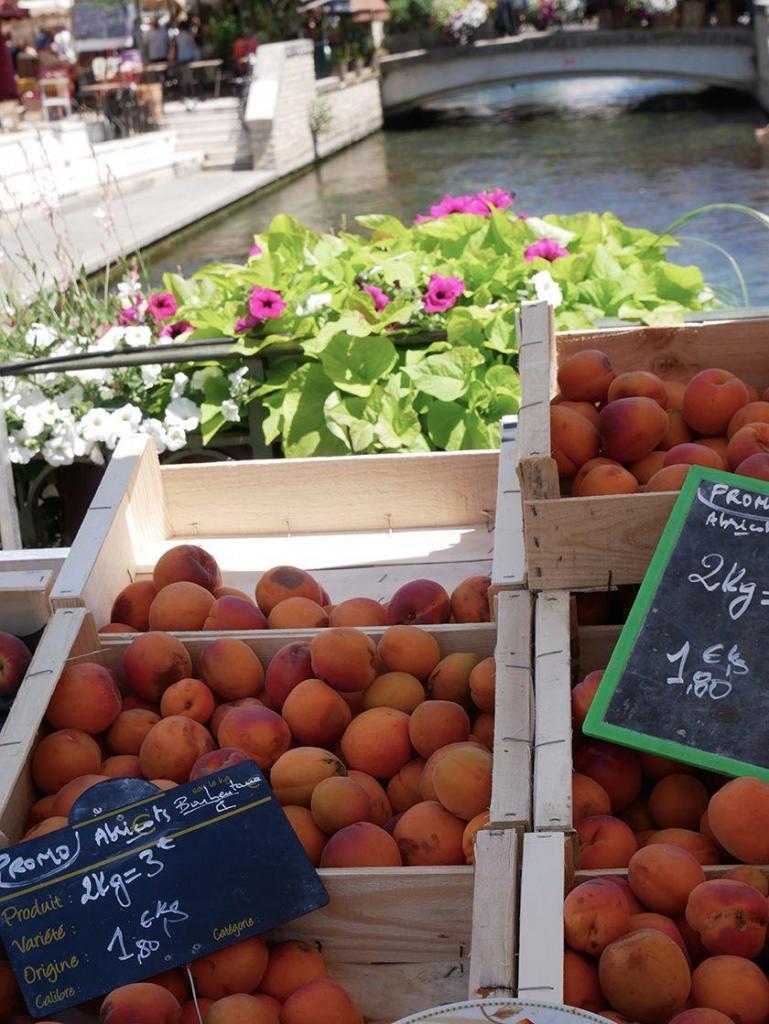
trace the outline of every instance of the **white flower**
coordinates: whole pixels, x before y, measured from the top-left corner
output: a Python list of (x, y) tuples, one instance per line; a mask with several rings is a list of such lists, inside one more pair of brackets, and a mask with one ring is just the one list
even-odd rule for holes
[(27, 332), (25, 340), (27, 344), (36, 348), (48, 348), (57, 340), (57, 336), (45, 325), (36, 322)]
[(55, 400), (58, 407), (63, 410), (70, 410), (72, 406), (82, 401), (84, 396), (82, 387), (78, 384), (72, 385), (68, 390), (59, 394)]
[[(8, 440), (10, 462), (17, 464), (24, 465), (28, 464), (35, 455), (38, 449), (29, 444), (23, 431), (14, 431)], [(23, 439), (18, 435), (24, 435)]]
[(181, 426), (186, 432), (196, 429), (200, 421), (201, 410), (194, 402), (186, 398), (176, 398), (170, 402), (166, 409), (164, 418), (167, 426)]
[(30, 436), (41, 433), (45, 427), (54, 425), (59, 417), (60, 410), (55, 402), (46, 399), (41, 402), (27, 407), (23, 414), (23, 422), (24, 428)]
[(99, 386), (99, 397), (104, 401), (109, 401), (115, 398), (116, 393), (114, 389), (110, 387), (106, 386)]
[(546, 238), (551, 239), (566, 247), (575, 237), (575, 233), (559, 226), (554, 225), (540, 218), (533, 216), (527, 216), (525, 223), (526, 228), (532, 232), (537, 239)]
[(238, 388), (242, 384), (244, 379), (248, 376), (248, 366), (241, 366), (240, 369), (228, 375), (227, 379), (228, 379), (233, 388)]
[(42, 454), (46, 462), (53, 466), (68, 465), (74, 461), (75, 455), (75, 442), (74, 433), (71, 429), (55, 433), (43, 444)]
[(331, 293), (318, 293), (310, 296), (307, 300), (306, 307), (308, 312), (312, 313), (330, 304), (332, 298)]
[(113, 448), (116, 440), (112, 418), (112, 414), (109, 410), (99, 407), (94, 407), (87, 412), (79, 422), (79, 431), (86, 444), (92, 444), (96, 442), (102, 442), (106, 443)]
[(558, 308), (561, 304), (563, 299), (562, 293), (559, 285), (552, 277), (548, 270), (543, 270), (534, 274), (531, 280), (534, 286), (537, 298), (549, 302), (554, 308)]
[(148, 389), (154, 386), (157, 382), (162, 372), (162, 366), (159, 364), (145, 364), (140, 367), (142, 381), (144, 388)]
[(224, 419), (230, 422), (239, 422), (240, 418), (240, 413), (239, 408), (236, 402), (230, 399), (222, 401), (221, 411)]
[(90, 382), (97, 384), (101, 383), (106, 384), (112, 380), (112, 371), (105, 369), (88, 369), (84, 370), (79, 370), (65, 371), (67, 376), (86, 383)]
[(136, 433), (139, 426), (142, 421), (142, 414), (141, 409), (135, 405), (128, 403), (112, 412), (112, 425), (116, 438), (126, 437)]
[(152, 331), (148, 325), (136, 325), (124, 328), (124, 342), (130, 348), (144, 347), (152, 344)]
[(113, 325), (102, 335), (96, 340), (94, 348), (98, 351), (111, 351), (119, 348), (127, 329), (118, 325)]
[(174, 375), (174, 379), (171, 391), (171, 397), (174, 399), (182, 397), (190, 378), (183, 372), (178, 372)]
[(117, 291), (121, 299), (129, 300), (125, 304), (129, 305), (133, 304), (133, 300), (141, 296), (141, 281), (137, 278), (127, 278), (117, 284)]
[(42, 403), (46, 398), (42, 390), (36, 385), (24, 381), (19, 385), (18, 392), (21, 406), (25, 407)]
[(173, 424), (168, 426), (166, 433), (166, 444), (169, 451), (176, 451), (184, 447), (186, 443), (186, 433), (183, 427), (178, 424)]
[(104, 456), (98, 444), (92, 444), (85, 453), (94, 464), (101, 466), (105, 466), (105, 461)]
[(142, 434), (146, 434), (153, 438), (158, 452), (161, 453), (165, 451), (167, 447), (167, 433), (164, 424), (156, 418), (148, 418), (142, 422), (138, 432)]

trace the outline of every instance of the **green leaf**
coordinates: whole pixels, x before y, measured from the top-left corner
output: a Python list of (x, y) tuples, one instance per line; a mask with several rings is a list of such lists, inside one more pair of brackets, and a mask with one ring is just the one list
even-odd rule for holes
[(229, 383), (221, 371), (215, 371), (204, 381), (204, 399), (201, 405), (201, 432), (204, 444), (208, 443), (227, 422), (221, 412), (222, 402), (230, 397)]
[(512, 367), (503, 365), (496, 365), (489, 368), (485, 375), (485, 385), (495, 394), (503, 395), (513, 400), (515, 408), (508, 410), (512, 412), (517, 412), (520, 404), (521, 388), (519, 375)]
[(476, 349), (468, 346), (454, 348), (445, 352), (429, 356), (417, 364), (406, 368), (406, 372), (418, 390), (446, 402), (451, 402), (460, 397), (465, 393), (470, 383), (473, 368), (484, 363), (483, 355)]
[(288, 457), (303, 457), (346, 454), (350, 450), (348, 446), (330, 431), (324, 415), (325, 400), (335, 388), (318, 363), (308, 363), (298, 368), (292, 377), (291, 386), (285, 390), (281, 411), (283, 418), (283, 450)]
[(392, 343), (387, 339), (380, 337), (372, 337), (360, 339), (337, 334), (323, 350), (320, 356), (320, 361), (327, 376), (340, 390), (364, 397), (370, 395), (375, 382), (393, 369), (397, 362), (397, 353)]
[(496, 444), (492, 443), (493, 432), (478, 415), (457, 402), (435, 402), (427, 414), (427, 424), (430, 437), (439, 448), (449, 451), (467, 449), (483, 449), (498, 446), (498, 429)]
[(356, 223), (372, 231), (375, 238), (390, 237), (404, 237), (409, 233), (409, 229), (404, 226), (400, 220), (393, 216), (382, 214), (369, 214), (355, 217)]

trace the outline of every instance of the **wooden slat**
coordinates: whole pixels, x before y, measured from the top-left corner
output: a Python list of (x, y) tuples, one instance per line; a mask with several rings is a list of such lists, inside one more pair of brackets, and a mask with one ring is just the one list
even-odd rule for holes
[(517, 472), (518, 455), (517, 430), (517, 416), (504, 417), (501, 424), (501, 437), (492, 568), (491, 574), (492, 584), (490, 591), (493, 595), (504, 589), (518, 589), (524, 587), (526, 571), (521, 495), (521, 487)]
[(537, 595), (535, 625), (535, 697), (536, 701), (534, 775), (534, 826), (536, 830), (570, 830), (572, 826), (572, 804), (571, 685), (570, 600), (568, 592), (556, 591)]
[(519, 864), (518, 855), (520, 840), (514, 828), (493, 830), (482, 830), (477, 834), (475, 844), (475, 883), (469, 989), (469, 999), (514, 994), (517, 944)]
[(36, 549), (28, 549), (0, 550), (0, 573), (8, 571), (50, 571), (53, 581), (57, 577), (69, 552), (69, 548), (58, 548)]
[(408, 964), (351, 964), (332, 961), (328, 964), (330, 977), (343, 986), (363, 1014), (367, 1024), (390, 1024), (403, 1018), (445, 1003), (460, 1002), (466, 998), (467, 986), (467, 964), (465, 960)]
[(549, 404), (556, 391), (556, 369), (551, 353), (554, 342), (554, 328), (552, 308), (545, 302), (523, 302), (518, 318), (519, 357), (522, 403), (519, 411), (518, 434), (519, 453), (521, 458), (551, 457)]
[(531, 800), (531, 769), (533, 726), (533, 697), (531, 651), (531, 599), (528, 591), (506, 591), (497, 596), (497, 642), (495, 652), (496, 672), (495, 724), (492, 799), (490, 810), (490, 826), (495, 827), (530, 827), (532, 811)]
[(22, 637), (30, 636), (38, 632), (44, 627), (51, 615), (50, 595), (53, 579), (50, 571), (34, 570), (21, 570), (4, 572), (0, 570), (0, 630)]
[(534, 832), (524, 836), (521, 885), (520, 942), (518, 961), (518, 998), (563, 1003), (563, 913), (565, 862), (568, 847), (564, 834), (557, 832)]
[(595, 670), (602, 670), (607, 667), (612, 653), (621, 632), (622, 627), (618, 625), (579, 627), (578, 633), (579, 657), (578, 661), (580, 678)]

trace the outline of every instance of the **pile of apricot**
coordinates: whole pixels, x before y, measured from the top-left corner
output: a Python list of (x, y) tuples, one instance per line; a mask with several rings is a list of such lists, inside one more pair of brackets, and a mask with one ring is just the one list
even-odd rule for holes
[(679, 490), (690, 466), (699, 465), (732, 472), (769, 481), (769, 388), (760, 397), (755, 387), (726, 370), (711, 367), (696, 374), (686, 383), (664, 380), (649, 371), (637, 370), (616, 374), (606, 353), (588, 348), (566, 359), (558, 371), (559, 394), (552, 400), (550, 411), (552, 452), (564, 487), (575, 497)]

